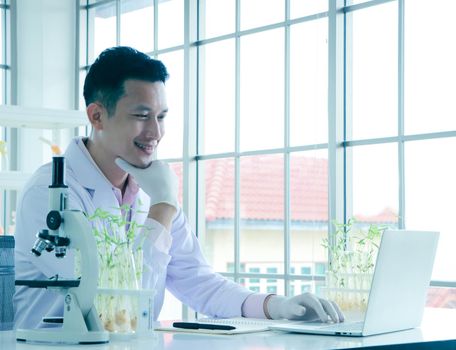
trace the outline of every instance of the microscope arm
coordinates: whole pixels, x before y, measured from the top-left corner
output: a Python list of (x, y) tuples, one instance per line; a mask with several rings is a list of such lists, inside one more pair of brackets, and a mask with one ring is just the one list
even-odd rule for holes
[(79, 282), (79, 287), (69, 289), (77, 298), (83, 317), (88, 314), (93, 305), (93, 301), (96, 295), (98, 280), (98, 260), (96, 244), (89, 221), (81, 211), (65, 210), (63, 213), (63, 223), (62, 228), (66, 235), (70, 240), (69, 249), (78, 249), (81, 255), (81, 276)]

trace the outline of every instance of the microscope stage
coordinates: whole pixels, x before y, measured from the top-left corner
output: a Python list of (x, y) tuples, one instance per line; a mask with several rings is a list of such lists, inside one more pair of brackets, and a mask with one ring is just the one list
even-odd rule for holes
[(57, 279), (50, 279), (48, 280), (17, 280), (15, 281), (15, 285), (20, 286), (27, 286), (31, 288), (59, 288), (57, 287), (67, 288), (78, 287), (80, 283), (79, 279), (72, 280), (68, 279), (55, 280)]

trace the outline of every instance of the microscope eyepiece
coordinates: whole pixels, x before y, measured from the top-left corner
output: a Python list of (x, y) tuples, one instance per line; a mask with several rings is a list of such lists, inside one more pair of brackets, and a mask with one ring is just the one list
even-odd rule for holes
[(69, 187), (65, 185), (65, 158), (63, 157), (53, 157), (52, 174), (52, 184), (48, 187), (53, 188), (66, 188)]

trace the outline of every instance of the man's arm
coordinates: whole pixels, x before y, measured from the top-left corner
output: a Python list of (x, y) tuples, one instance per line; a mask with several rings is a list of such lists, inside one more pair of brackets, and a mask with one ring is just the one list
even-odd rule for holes
[[(206, 262), (196, 237), (191, 230), (183, 214), (173, 226), (173, 245), (169, 254), (171, 259), (168, 266), (167, 276), (168, 287), (178, 298), (198, 311), (212, 316), (225, 317), (240, 316), (243, 311), (252, 309), (248, 305), (258, 298), (248, 298), (253, 293), (213, 272), (212, 268)], [(118, 158), (116, 164), (134, 177), (138, 184), (151, 198), (151, 205), (148, 217), (155, 220), (164, 226), (169, 233), (171, 227), (171, 223), (178, 207), (177, 199), (178, 187), (177, 177), (166, 163), (159, 161), (153, 161), (149, 167), (142, 169), (136, 167)], [(335, 323), (343, 320), (343, 315), (336, 305), (324, 299), (318, 298), (310, 293), (306, 293), (292, 298), (281, 297), (273, 295), (263, 298), (262, 308), (253, 314), (264, 314), (264, 318), (282, 319), (280, 318), (327, 321), (329, 316)], [(170, 238), (168, 247), (172, 246)]]
[(169, 233), (171, 229), (172, 221), (176, 213), (176, 208), (166, 203), (157, 203), (159, 204), (152, 205), (149, 210), (148, 217), (149, 218), (153, 219), (158, 222), (166, 228)]

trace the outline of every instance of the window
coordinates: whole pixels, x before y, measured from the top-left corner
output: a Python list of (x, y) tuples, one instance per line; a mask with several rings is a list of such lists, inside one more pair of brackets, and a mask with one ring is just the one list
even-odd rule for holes
[(272, 293), (277, 294), (277, 287), (275, 286), (267, 286), (267, 293)]
[(301, 293), (304, 293), (311, 292), (311, 285), (305, 284), (301, 286)]
[(315, 274), (318, 275), (325, 275), (326, 271), (326, 263), (315, 263)]
[(311, 273), (311, 268), (309, 267), (301, 267), (301, 274), (304, 275), (310, 275)]
[[(260, 272), (260, 268), (249, 268), (249, 273), (259, 274)], [(249, 283), (254, 284), (260, 283), (260, 279), (258, 278), (250, 278), (249, 281)]]
[[(454, 166), (435, 155), (450, 154), (455, 146), (456, 132), (451, 94), (456, 75), (454, 64), (456, 52), (450, 43), (455, 24), (450, 17), (456, 6), (451, 0), (405, 2), (396, 0), (347, 1), (342, 9), (335, 8), (340, 2), (322, 0), (238, 1), (222, 0), (114, 1), (81, 1), (80, 29), (88, 36), (81, 35), (81, 80), (99, 50), (115, 44), (132, 45), (165, 62), (172, 76), (167, 84), (170, 112), (167, 121), (167, 135), (161, 144), (159, 157), (179, 166), (183, 207), (196, 231), (208, 261), (219, 272), (255, 290), (267, 291), (269, 280), (263, 273), (277, 273), (278, 293), (294, 294), (294, 290), (319, 292), (323, 288), (328, 255), (322, 244), (322, 239), (335, 232), (330, 222), (355, 217), (363, 223), (385, 224), (391, 227), (441, 230), (441, 240), (433, 278), (439, 286), (454, 288), (456, 260), (450, 249), (456, 243), (451, 221), (451, 200), (456, 194)], [(298, 270), (306, 279), (291, 281), (288, 276)], [(277, 266), (275, 272), (268, 272), (267, 266)], [(145, 35), (132, 35), (139, 30)]]
[[(369, 217), (378, 221), (383, 220), (390, 227), (440, 231), (440, 240), (431, 285), (455, 287), (456, 275), (452, 268), (456, 263), (455, 257), (450, 250), (456, 242), (450, 211), (452, 199), (456, 192), (455, 178), (456, 169), (451, 162), (444, 161), (445, 155), (456, 147), (456, 125), (452, 113), (455, 105), (449, 106), (448, 94), (456, 76), (455, 66), (451, 63), (456, 57), (456, 50), (447, 43), (451, 32), (456, 29), (455, 22), (450, 20), (450, 13), (456, 9), (456, 4), (448, 0), (441, 0), (431, 3), (419, 0), (412, 3), (401, 1), (372, 1), (347, 7), (345, 11), (348, 29), (352, 36), (346, 52), (346, 107), (347, 133), (344, 145), (347, 152), (347, 181), (345, 205), (348, 214), (366, 222)], [(438, 300), (447, 300), (439, 306), (453, 307), (455, 298), (451, 289), (431, 288), (427, 305), (438, 305)], [(421, 26), (425, 21), (427, 30)]]

